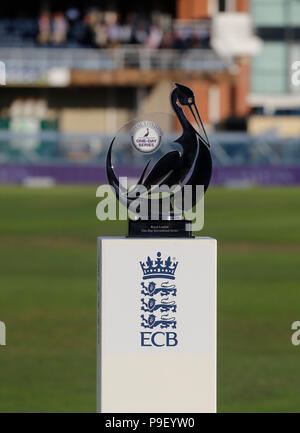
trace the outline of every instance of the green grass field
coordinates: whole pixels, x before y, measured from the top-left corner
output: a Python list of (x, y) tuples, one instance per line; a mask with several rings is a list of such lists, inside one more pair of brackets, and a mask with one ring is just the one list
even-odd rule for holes
[[(7, 324), (7, 345), (0, 347), (0, 411), (28, 411), (32, 412), (61, 411), (95, 411), (96, 379), (96, 236), (101, 235), (119, 235), (125, 233), (127, 225), (116, 223), (100, 223), (95, 216), (96, 200), (94, 187), (60, 187), (42, 190), (30, 190), (19, 187), (1, 187), (0, 192), (0, 320)], [(299, 371), (300, 348), (291, 344), (291, 322), (300, 319), (300, 191), (294, 188), (229, 190), (212, 188), (208, 193), (205, 204), (205, 229), (201, 234), (215, 237), (219, 240), (218, 271), (218, 411), (300, 411), (300, 378)]]

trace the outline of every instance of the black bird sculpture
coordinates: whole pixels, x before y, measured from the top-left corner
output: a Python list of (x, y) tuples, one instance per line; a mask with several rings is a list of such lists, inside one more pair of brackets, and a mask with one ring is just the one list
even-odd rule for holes
[(147, 128), (146, 132), (143, 137), (148, 137), (149, 133), (149, 128)]
[[(212, 172), (212, 162), (209, 141), (202, 121), (196, 105), (193, 91), (189, 87), (176, 83), (171, 93), (171, 105), (182, 127), (182, 135), (174, 141), (182, 146), (182, 151), (171, 151), (161, 157), (148, 173), (147, 172), (151, 159), (146, 165), (136, 185), (143, 185), (150, 192), (152, 185), (166, 185), (170, 187), (174, 185), (179, 185), (183, 187), (185, 185), (203, 185), (205, 193), (209, 185)], [(124, 188), (119, 182), (114, 172), (111, 159), (112, 150), (114, 138), (108, 150), (106, 161), (106, 172), (108, 181), (113, 187), (119, 200), (126, 198), (127, 207), (132, 200), (136, 199), (136, 195), (129, 193)], [(187, 118), (182, 107), (189, 107), (198, 127), (204, 131), (204, 138), (199, 134), (192, 125)], [(199, 198), (193, 192), (193, 207)]]

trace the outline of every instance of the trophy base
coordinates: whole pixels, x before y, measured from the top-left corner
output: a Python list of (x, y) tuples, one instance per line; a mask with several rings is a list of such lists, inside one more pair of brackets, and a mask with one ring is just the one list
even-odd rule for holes
[(186, 220), (139, 220), (135, 221), (129, 220), (128, 227), (128, 237), (156, 238), (193, 238), (191, 226), (191, 222)]
[[(97, 382), (97, 412), (113, 415), (121, 413), (133, 414), (138, 413), (158, 414), (165, 413), (216, 413), (217, 377), (216, 373), (217, 275), (217, 241), (210, 238), (179, 239), (171, 238), (166, 239), (106, 237), (98, 239), (98, 327)], [(165, 274), (152, 273), (151, 278), (145, 278), (143, 265), (148, 266), (146, 262), (154, 269), (158, 266), (173, 266), (174, 260), (178, 263), (171, 279)], [(154, 307), (159, 304), (171, 306), (168, 312), (161, 312), (159, 308), (152, 312), (146, 310), (150, 297)], [(155, 316), (156, 326), (149, 325), (149, 318)], [(155, 286), (155, 291), (152, 295), (148, 289)]]

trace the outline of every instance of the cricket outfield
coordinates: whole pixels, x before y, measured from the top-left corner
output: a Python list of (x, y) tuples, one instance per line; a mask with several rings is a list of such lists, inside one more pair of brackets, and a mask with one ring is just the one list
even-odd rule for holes
[[(39, 412), (93, 412), (96, 408), (96, 237), (100, 235), (123, 235), (126, 231), (126, 223), (101, 223), (96, 218), (96, 187), (60, 187), (46, 189), (28, 189), (20, 187), (1, 187), (0, 262), (0, 320), (6, 324), (6, 346), (0, 346), (0, 411)], [(218, 411), (299, 411), (300, 383), (298, 372), (300, 348), (291, 344), (291, 323), (300, 319), (300, 196), (298, 188), (267, 188), (233, 189), (211, 188), (205, 198), (205, 228), (200, 234), (218, 239)]]

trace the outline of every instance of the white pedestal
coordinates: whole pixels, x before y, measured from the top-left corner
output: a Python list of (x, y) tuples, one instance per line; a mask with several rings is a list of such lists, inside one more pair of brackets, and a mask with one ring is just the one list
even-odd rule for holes
[[(98, 238), (99, 285), (98, 332), (98, 411), (106, 413), (119, 412), (128, 413), (191, 412), (216, 412), (216, 240), (209, 238), (183, 239), (154, 239)], [(165, 263), (169, 256), (172, 263)], [(148, 255), (153, 263), (147, 262)]]

